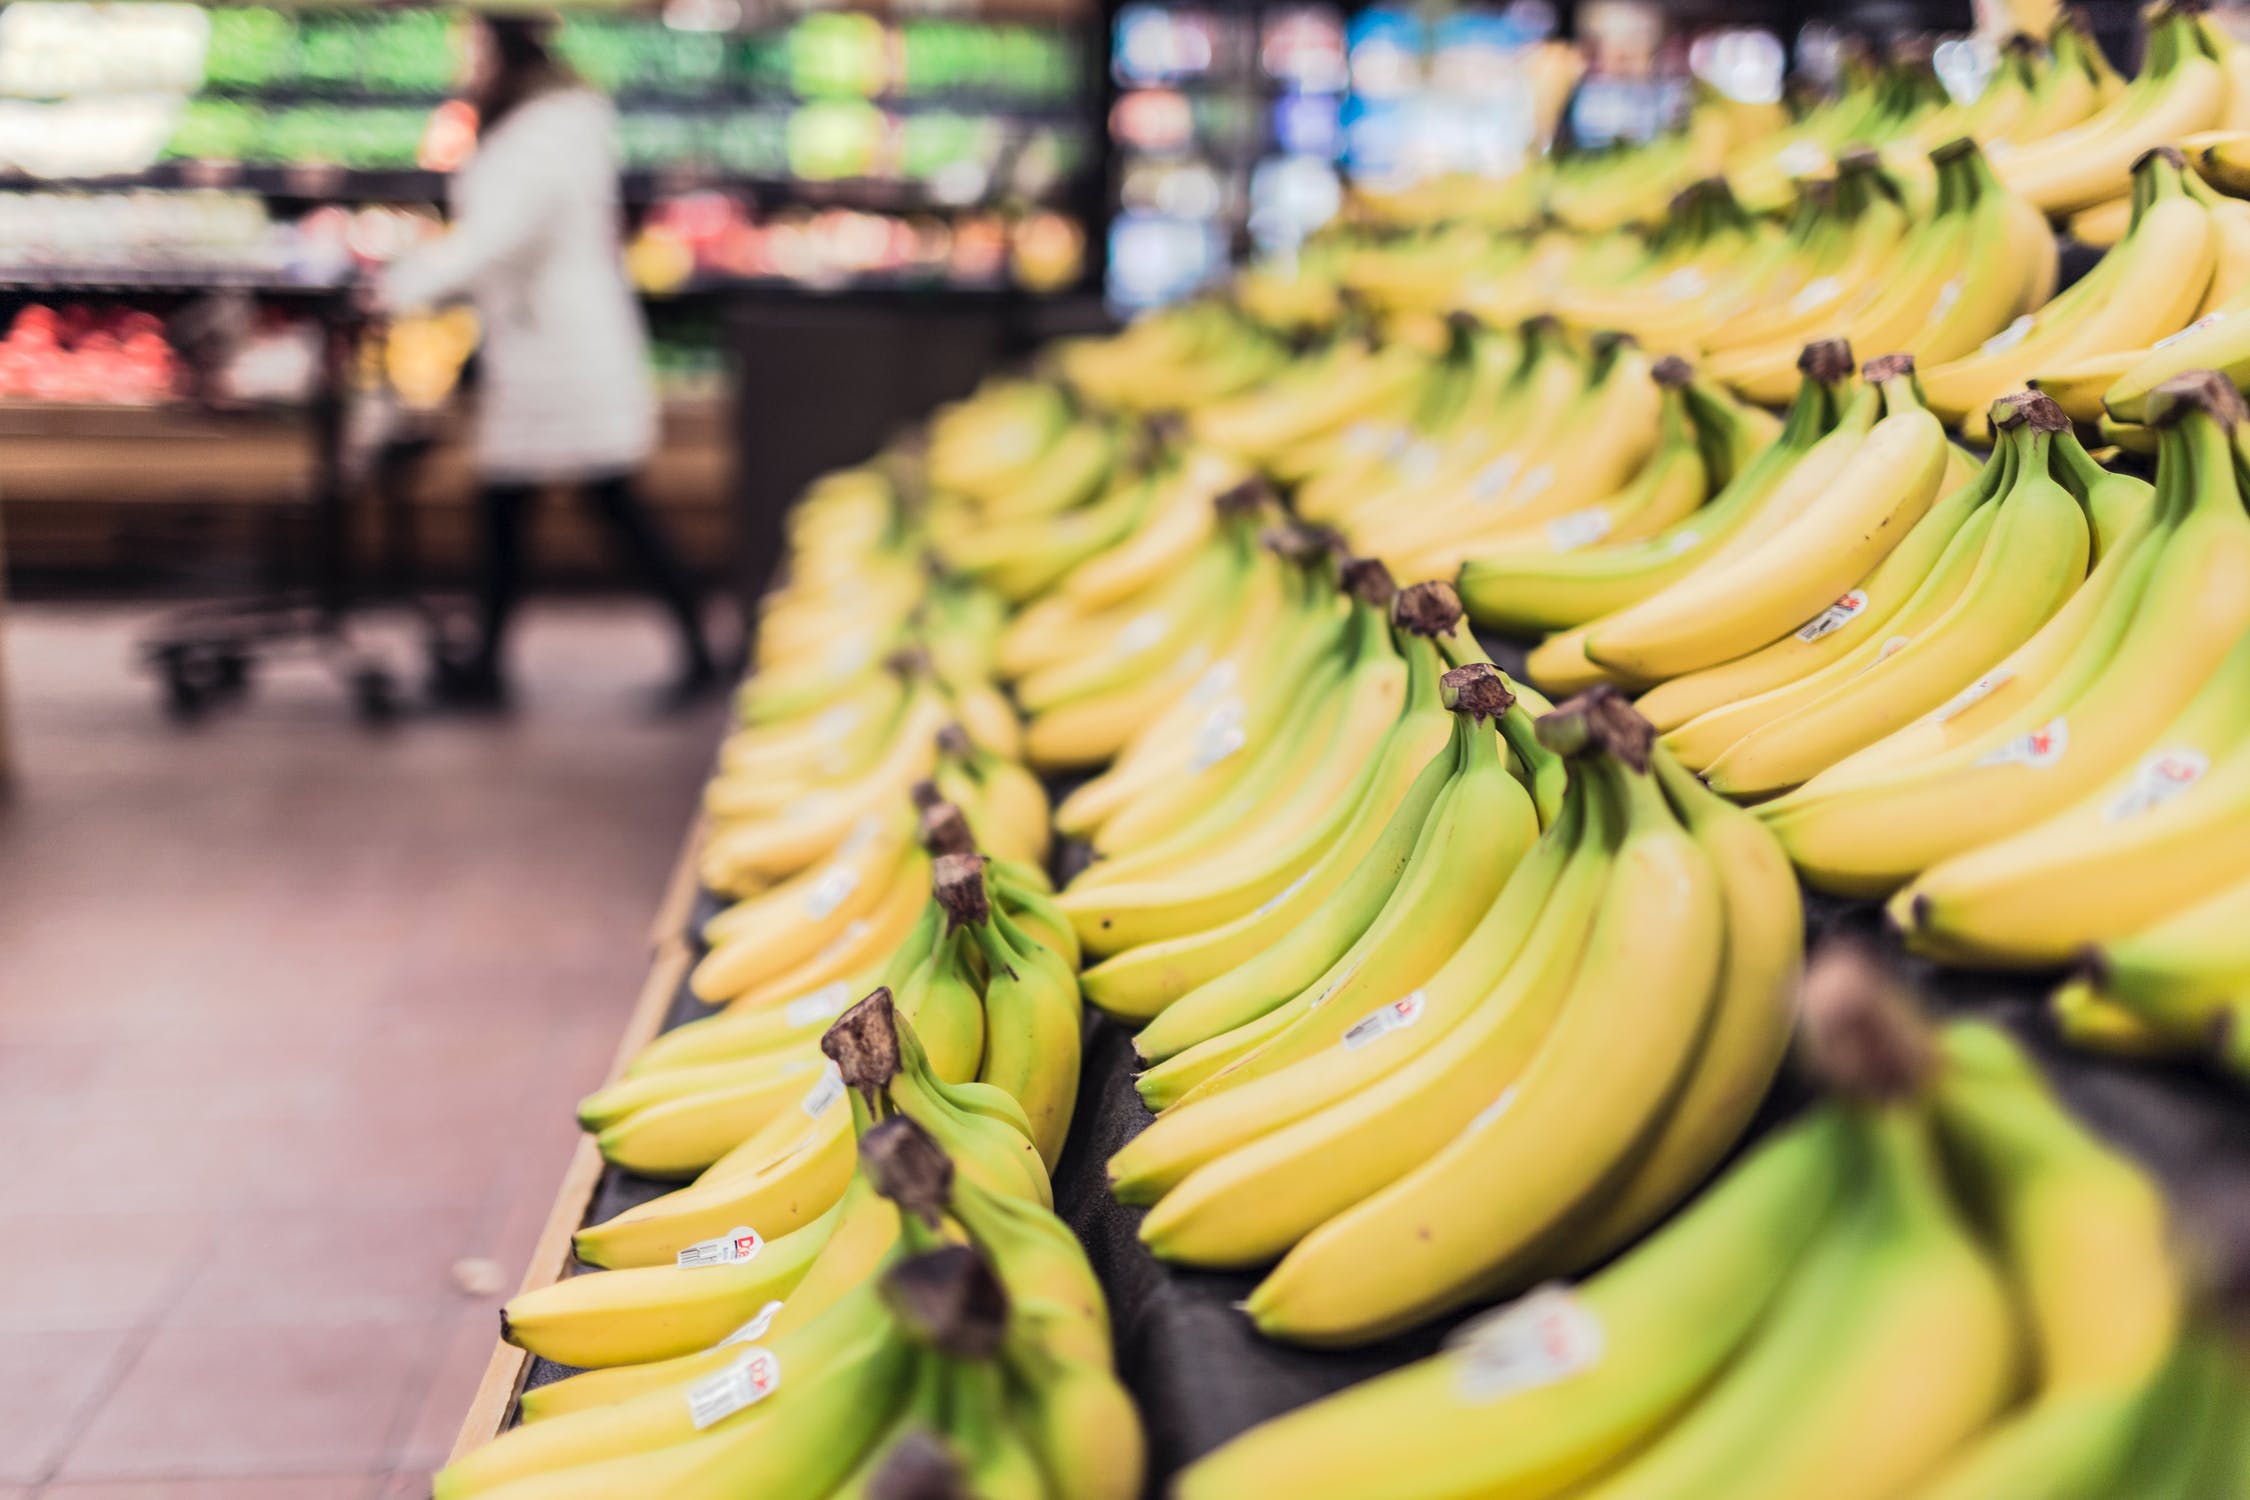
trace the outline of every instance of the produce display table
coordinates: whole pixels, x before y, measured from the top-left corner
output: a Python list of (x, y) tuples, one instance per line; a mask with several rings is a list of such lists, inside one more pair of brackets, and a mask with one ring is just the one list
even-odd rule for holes
[[(1130, 1033), (1098, 1016), (1089, 1020), (1078, 1114), (1055, 1176), (1056, 1210), (1081, 1237), (1110, 1298), (1118, 1369), (1140, 1405), (1149, 1436), (1151, 1495), (1182, 1465), (1256, 1423), (1437, 1349), (1459, 1317), (1375, 1346), (1344, 1352), (1304, 1351), (1265, 1341), (1234, 1307), (1258, 1277), (1183, 1271), (1158, 1264), (1135, 1237), (1142, 1210), (1117, 1206), (1105, 1190), (1104, 1163), (1151, 1119), (1133, 1090)], [(2070, 1104), (2100, 1132), (2160, 1174), (2217, 1284), (2237, 1297), (2250, 1294), (2250, 1101), (2229, 1084), (2184, 1067), (2126, 1062), (2065, 1049), (2041, 1016), (2053, 976), (1981, 974), (1907, 961), (1906, 966), (1943, 1014), (1975, 1014), (1999, 1021), (2024, 1038)], [(659, 913), (655, 963), (628, 1025), (620, 1062), (660, 1030), (709, 1011), (685, 988), (702, 924), (719, 906), (694, 886), (692, 838)], [(589, 1138), (580, 1145), (525, 1283), (527, 1289), (570, 1274), (570, 1231), (657, 1196), (674, 1187), (603, 1167)], [(502, 1345), (463, 1427), (457, 1455), (511, 1423), (516, 1393), (572, 1372)], [(1814, 896), (1807, 897), (1809, 942), (1850, 933), (1899, 953), (1876, 905)], [(1786, 1077), (1752, 1131), (1752, 1138), (1796, 1112), (1808, 1096)], [(1520, 652), (1490, 641), (1503, 668), (1520, 669)]]

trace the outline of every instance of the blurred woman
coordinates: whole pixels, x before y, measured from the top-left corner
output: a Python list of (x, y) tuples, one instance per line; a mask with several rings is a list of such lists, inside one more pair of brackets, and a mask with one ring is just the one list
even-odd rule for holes
[(691, 578), (634, 494), (634, 481), (657, 442), (657, 412), (642, 312), (622, 269), (615, 121), (609, 102), (577, 79), (551, 51), (549, 23), (514, 16), (473, 19), (466, 91), (480, 118), (477, 150), (451, 182), (451, 232), (391, 267), (379, 294), (385, 309), (404, 313), (464, 299), (474, 304), (483, 328), (476, 452), (484, 542), (479, 639), (467, 660), (440, 657), (437, 689), (455, 702), (498, 703), (505, 699), (504, 647), (509, 623), (523, 589), (524, 526), (534, 498), (546, 487), (569, 486), (595, 514), (678, 626), (682, 669), (666, 698), (683, 703), (718, 683)]

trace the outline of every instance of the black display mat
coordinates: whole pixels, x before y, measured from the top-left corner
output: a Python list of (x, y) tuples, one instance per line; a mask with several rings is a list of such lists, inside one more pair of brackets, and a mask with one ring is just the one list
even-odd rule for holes
[[(1116, 1204), (1106, 1191), (1104, 1163), (1152, 1119), (1133, 1089), (1129, 1031), (1099, 1016), (1089, 1016), (1078, 1114), (1054, 1179), (1056, 1210), (1079, 1236), (1110, 1299), (1118, 1369), (1140, 1405), (1149, 1438), (1151, 1496), (1182, 1466), (1255, 1424), (1437, 1349), (1457, 1318), (1378, 1345), (1343, 1353), (1294, 1349), (1262, 1339), (1235, 1307), (1258, 1277), (1185, 1271), (1159, 1264), (1136, 1238), (1142, 1210)], [(2250, 1093), (2189, 1066), (2131, 1062), (2066, 1048), (2045, 1019), (2044, 1004), (2058, 973), (1981, 973), (1941, 967), (1905, 956), (1884, 924), (1879, 904), (1806, 895), (1808, 945), (1841, 933), (1867, 939), (1895, 958), (1943, 1015), (1978, 1015), (2001, 1023), (2025, 1041), (2070, 1106), (2099, 1133), (2153, 1169), (2169, 1190), (2184, 1229), (2221, 1289), (2250, 1294)], [(598, 1222), (675, 1187), (608, 1168), (593, 1197), (588, 1222)], [(1808, 1091), (1786, 1075), (1746, 1139), (1746, 1145), (1803, 1106)], [(708, 1011), (683, 984), (664, 1022), (667, 1029)], [(722, 903), (705, 891), (690, 912), (687, 939), (699, 951), (697, 932)], [(535, 1357), (526, 1385), (541, 1386), (573, 1371)], [(1520, 670), (1521, 649), (1504, 642), (1488, 641), (1502, 667)]]

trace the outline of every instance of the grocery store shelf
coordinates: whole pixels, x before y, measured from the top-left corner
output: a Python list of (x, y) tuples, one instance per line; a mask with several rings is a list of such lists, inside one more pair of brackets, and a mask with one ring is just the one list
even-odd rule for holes
[(179, 265), (159, 267), (21, 265), (0, 265), (0, 290), (95, 294), (164, 292), (195, 293), (222, 290), (241, 290), (266, 295), (318, 298), (333, 296), (351, 284), (343, 280), (315, 280), (221, 266), (198, 267)]

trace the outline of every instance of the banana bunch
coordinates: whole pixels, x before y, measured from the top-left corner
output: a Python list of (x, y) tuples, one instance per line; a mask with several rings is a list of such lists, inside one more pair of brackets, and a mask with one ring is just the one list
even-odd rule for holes
[(1848, 387), (1849, 349), (1826, 342), (1806, 349), (1804, 388), (1781, 435), (1718, 500), (1680, 525), (1724, 533), (1714, 544), (1690, 554), (1661, 588), (1544, 643), (1529, 658), (1532, 675), (1545, 686), (1566, 692), (1598, 681), (1650, 685), (1728, 662), (1781, 640), (1864, 578), (1931, 507), (1961, 459), (1919, 397), (1911, 357), (1893, 355), (1869, 363), (1857, 387)]
[(849, 652), (808, 650), (827, 676), (803, 666), (754, 671), (740, 692), (742, 723), (724, 742), (702, 802), (710, 827), (698, 864), (706, 888), (740, 898), (783, 884), (804, 885), (838, 860), (880, 861), (903, 841), (912, 823), (904, 812), (908, 790), (933, 775), (949, 797), (962, 801), (996, 850), (1032, 861), (1043, 859), (1047, 843), (1045, 793), (1016, 760), (1024, 753), (1024, 730), (996, 682), (1005, 617), (992, 595), (952, 579), (923, 577), (915, 606), (874, 632), (851, 635)]
[[(1109, 768), (1072, 791), (1056, 809), (1056, 826), (1091, 846), (1096, 862), (1070, 886), (1075, 898), (1090, 890), (1171, 878), (1259, 855), (1282, 834), (1274, 825), (1297, 811), (1316, 816), (1348, 785), (1400, 708), (1409, 673), (1386, 628), (1384, 613), (1394, 589), (1380, 564), (1356, 563), (1344, 569), (1342, 589), (1330, 550), (1316, 542), (1284, 560), (1286, 598), (1240, 634), (1175, 708), (1151, 721), (1124, 747)], [(1109, 953), (1134, 940), (1111, 909), (1109, 926), (1098, 930), (1094, 948)], [(1312, 542), (1294, 528), (1280, 535)]]
[(1272, 473), (1286, 474), (1301, 466), (1294, 452), (1350, 428), (1354, 423), (1396, 412), (1411, 401), (1427, 371), (1430, 354), (1411, 343), (1377, 340), (1362, 327), (1348, 325), (1322, 347), (1245, 392), (1196, 408), (1188, 418), (1189, 437)]
[(2242, 260), (2232, 254), (2222, 270), (2221, 240), (2242, 239), (2250, 221), (2188, 189), (2181, 153), (2169, 146), (2151, 149), (2132, 167), (2133, 215), (2125, 235), (2081, 280), (2036, 310), (2024, 314), (1970, 352), (1925, 367), (1921, 384), (1933, 410), (1974, 437), (1982, 436), (1978, 419), (1994, 400), (2039, 375), (2041, 386), (2081, 417), (2098, 415), (2100, 394), (2158, 340), (2180, 331), (2196, 319), (2216, 286), (2222, 305), (2241, 291)]
[(1332, 284), (1326, 315), (1284, 315), (1279, 306), (1264, 307), (1245, 285), (1236, 289), (1237, 300), (1253, 311), (1254, 321), (1224, 300), (1202, 299), (1153, 312), (1112, 336), (1066, 340), (1052, 351), (1053, 366), (1069, 387), (1095, 406), (1132, 413), (1191, 410), (1233, 396), (1276, 376), (1288, 362), (1288, 347), (1265, 329), (1324, 324), (1334, 318)]
[[(818, 1216), (790, 1232), (755, 1239), (744, 1254), (704, 1252), (576, 1276), (515, 1298), (503, 1312), (509, 1339), (543, 1356), (596, 1373), (558, 1383), (525, 1400), (527, 1421), (604, 1403), (705, 1372), (726, 1360), (724, 1337), (755, 1317), (785, 1332), (825, 1310), (837, 1296), (862, 1284), (897, 1240), (898, 1218), (875, 1188), (864, 1143), (875, 1118), (868, 1103), (911, 1114), (965, 1170), (953, 1183), (956, 1214), (990, 1241), (1030, 1226), (1052, 1241), (1062, 1230), (1042, 1208), (1022, 1157), (1022, 1135), (990, 1130), (994, 1120), (1012, 1127), (1027, 1117), (987, 1092), (967, 1090), (962, 1098), (982, 1114), (964, 1124), (955, 1114), (931, 1104), (924, 1086), (904, 1076), (923, 1050), (888, 989), (878, 987), (820, 1034), (821, 1049), (837, 1070), (823, 1097), (841, 1096), (850, 1102), (849, 1129), (862, 1147), (843, 1194)], [(846, 1090), (858, 1078), (867, 1100)]]
[[(2042, 133), (2033, 135), (2027, 125), (1994, 164), (2009, 189), (2054, 216), (2070, 215), (2125, 195), (2134, 166), (2152, 149), (2177, 146), (2186, 138), (2225, 127), (2240, 128), (2239, 117), (2250, 111), (2250, 58), (2195, 4), (2161, 0), (2147, 9), (2145, 55), (2139, 73), (2094, 112), (2065, 127), (2060, 119), (2041, 120)], [(2088, 60), (2099, 54), (2089, 43), (2080, 52)]]
[(1644, 235), (1633, 236), (1639, 250), (1630, 264), (1616, 265), (1611, 254), (1594, 253), (1571, 261), (1545, 310), (1578, 330), (1627, 332), (1655, 352), (1692, 354), (1709, 335), (1729, 319), (1761, 304), (1777, 271), (1788, 269), (1795, 245), (1779, 225), (1744, 208), (1723, 177), (1694, 182), (1674, 199), (1662, 222)]
[[(1138, 1082), (1150, 1107), (1167, 1108), (1301, 1018), (1335, 1003), (1341, 1016), (1371, 995), (1410, 988), (1488, 903), (1512, 867), (1531, 850), (1544, 818), (1560, 813), (1562, 776), (1559, 759), (1532, 741), (1528, 720), (1489, 663), (1471, 662), (1440, 678), (1441, 704), (1453, 720), (1445, 743), (1415, 771), (1388, 817), (1377, 823), (1378, 802), (1352, 809), (1353, 823), (1320, 858), (1332, 888), (1306, 908), (1312, 880), (1268, 914), (1304, 924), (1163, 1008), (1137, 1034), (1134, 1047), (1153, 1065)], [(1520, 756), (1500, 730), (1504, 719), (1532, 753)], [(1364, 853), (1347, 868), (1339, 857), (1364, 843)]]
[(1723, 171), (1742, 202), (1754, 212), (1778, 212), (1787, 208), (1803, 180), (1830, 174), (1845, 154), (1855, 148), (1876, 149), (1895, 142), (1912, 143), (1919, 133), (1935, 137), (1918, 150), (1956, 134), (1944, 123), (1950, 102), (1931, 65), (1929, 49), (1901, 46), (1879, 61), (1863, 47), (1851, 48), (1844, 56), (1835, 95), (1812, 106), (1786, 129), (1762, 132), (1729, 154)]
[[(1171, 1056), (1142, 1085), (1203, 1054), (1217, 1060), (1110, 1162), (1112, 1188), (1123, 1201), (1153, 1203), (1140, 1234), (1159, 1257), (1204, 1267), (1272, 1267), (1244, 1304), (1263, 1333), (1299, 1343), (1352, 1345), (1397, 1332), (1483, 1296), (1598, 1262), (1665, 1214), (1732, 1148), (1779, 1066), (1789, 1034), (1803, 926), (1795, 885), (1774, 840), (1652, 746), (1650, 728), (1606, 688), (1543, 716), (1535, 733), (1565, 759), (1561, 809), (1521, 854), (1493, 859), (1483, 798), (1506, 780), (1488, 717), (1513, 709), (1499, 673), (1474, 662), (1449, 674), (1458, 765), (1433, 789), (1435, 764), (1418, 784), (1433, 805), (1406, 855), (1377, 850), (1378, 870), (1401, 870), (1374, 923), (1304, 989), (1276, 982), (1274, 955), (1301, 949), (1341, 903), (1241, 967), (1232, 992), (1236, 1028)], [(1158, 1033), (1203, 1005), (1195, 993), (1157, 1017), (1136, 1044), (1152, 1056), (1183, 1039)]]
[[(940, 857), (935, 874), (941, 908), (877, 977), (900, 981), (875, 987), (884, 1017), (899, 1016), (903, 1069), (889, 1082), (900, 1106), (960, 1150), (932, 1120), (956, 1119), (979, 1134), (991, 1186), (1030, 1177), (1033, 1196), (1047, 1197), (1043, 1151), (1058, 1151), (1075, 1100), (1079, 1057), (1079, 1018), (1065, 940), (1032, 931), (1046, 920), (1043, 900), (1010, 910), (1014, 880), (998, 864), (988, 884), (981, 855), (963, 853)], [(594, 1107), (606, 1110), (652, 1097), (674, 1116), (712, 1104), (707, 1094), (666, 1092), (787, 1073), (797, 1083), (760, 1124), (683, 1186), (577, 1233), (578, 1260), (602, 1267), (670, 1265), (682, 1250), (744, 1224), (774, 1239), (818, 1219), (838, 1203), (850, 1180), (852, 1134), (833, 1069), (798, 1065), (807, 1015), (834, 1008), (834, 988), (801, 997), (800, 1009), (746, 1018), (731, 1012), (666, 1033)], [(832, 1024), (818, 1044), (833, 1059), (837, 1032)]]
[[(2241, 1494), (2250, 1457), (2250, 1380), (2216, 1328), (2189, 1316), (2158, 1189), (2140, 1168), (2096, 1139), (2061, 1107), (2012, 1038), (1985, 1023), (1960, 1022), (1935, 1035), (1883, 1006), (1858, 965), (1824, 955), (1806, 989), (1807, 1028), (1836, 1095), (1762, 1141), (1657, 1233), (1580, 1286), (1548, 1285), (1459, 1328), (1443, 1351), (1256, 1428), (1187, 1469), (1176, 1486), (1181, 1500), (1284, 1494), (1304, 1500), (1674, 1500), (1721, 1495), (1737, 1500), (2213, 1500)], [(1509, 1188), (1507, 1178), (1482, 1178), (1477, 1193)]]
[[(611, 1163), (654, 1179), (692, 1177), (707, 1169), (797, 1103), (820, 1070), (818, 1032), (850, 996), (878, 985), (896, 989), (902, 1009), (926, 1035), (934, 1067), (949, 1082), (974, 1077), (1006, 1087), (1032, 1116), (1043, 1155), (1058, 1154), (1077, 1088), (1079, 1003), (1075, 939), (1049, 899), (1043, 870), (998, 860), (988, 870), (957, 807), (939, 802), (923, 812), (926, 844), (899, 862), (898, 890), (922, 895), (903, 934), (872, 926), (860, 942), (830, 941), (835, 957), (789, 969), (782, 981), (745, 992), (723, 1012), (668, 1032), (629, 1065), (623, 1077), (581, 1102), (579, 1120)], [(757, 932), (723, 912), (710, 926), (727, 924), (691, 979), (706, 990), (731, 977), (714, 964), (793, 940), (792, 909), (754, 901)], [(870, 971), (858, 967), (870, 951), (881, 954)], [(818, 890), (829, 896), (844, 888), (840, 881)]]
[[(2151, 396), (2147, 411), (2163, 442), (2153, 503), (2109, 543), (2083, 585), (2026, 641), (1942, 705), (1757, 808), (1810, 883), (1840, 893), (1882, 897), (1908, 887), (1894, 911), (1916, 943), (1956, 955), (2066, 954), (2093, 931), (2065, 942), (2002, 901), (2025, 877), (2009, 865), (2043, 824), (2096, 797), (2121, 810), (2097, 846), (2120, 849), (2138, 835), (2152, 839), (2152, 859), (2132, 866), (2134, 880), (2157, 877), (2162, 836), (2173, 821), (2159, 807), (2134, 816), (2121, 785), (2161, 759), (2170, 732), (2195, 734), (2181, 745), (2211, 755), (2227, 743), (2225, 708), (2199, 694), (2232, 691), (2230, 654), (2250, 628), (2250, 516), (2244, 513), (2241, 398), (2223, 378), (2195, 371), (2165, 383)], [(2040, 890), (2073, 914), (2093, 911), (2060, 870)], [(2149, 797), (2163, 800), (2162, 773), (2149, 772)], [(2104, 899), (2132, 900), (2123, 889), (2104, 889)]]
[(1659, 592), (1739, 540), (1761, 536), (1782, 519), (1770, 509), (1777, 498), (1801, 504), (1783, 488), (1785, 478), (1836, 425), (1851, 375), (1849, 350), (1840, 344), (1810, 345), (1799, 360), (1804, 374), (1797, 397), (1779, 427), (1740, 407), (1699, 379), (1684, 388), (1711, 493), (1702, 505), (1646, 534), (1544, 553), (1521, 548), (1468, 557), (1459, 574), (1460, 597), (1477, 624), (1515, 633), (1565, 632), (1533, 656), (1534, 675), (1559, 672), (1566, 661), (1570, 675), (1592, 678), (1579, 629)]
[(2250, 880), (2234, 879), (2211, 885), (2169, 914), (2088, 946), (2081, 957), (2079, 974), (2055, 992), (2051, 1008), (2061, 1034), (2092, 1049), (2133, 1056), (2204, 1057), (2241, 1079), (2250, 1079), (2250, 926)]
[(880, 991), (840, 1019), (828, 1042), (858, 1141), (850, 1190), (823, 1219), (765, 1245), (742, 1230), (676, 1266), (585, 1275), (515, 1300), (503, 1315), (508, 1338), (588, 1369), (524, 1397), (524, 1424), (444, 1471), (435, 1484), (438, 1497), (844, 1495), (891, 1493), (901, 1465), (932, 1466), (962, 1493), (1098, 1500), (1137, 1495), (1144, 1461), (1137, 1417), (1113, 1374), (1102, 1295), (1077, 1240), (959, 1118), (914, 1108), (901, 1081), (913, 1066), (914, 1038)]
[[(2250, 307), (2250, 265), (2244, 250), (2250, 242), (2250, 204), (2239, 200), (2250, 188), (2250, 175), (2230, 176), (2213, 164), (2231, 157), (2238, 160), (2250, 136), (2247, 131), (2191, 139), (2185, 153), (2199, 175), (2235, 196), (2213, 199), (2207, 192), (2198, 194), (2209, 207), (2215, 238), (2215, 265), (2211, 281), (2191, 323), (2144, 349), (2094, 355), (2034, 378), (2033, 384), (2055, 396), (2079, 423), (2139, 423), (2150, 393), (2166, 380), (2190, 370), (2211, 368), (2242, 385), (2250, 382), (2250, 349), (2244, 346), (2250, 320), (2238, 316)], [(2189, 178), (2192, 193), (2199, 178)]]
[(2124, 87), (2077, 15), (2059, 12), (2042, 30), (2045, 39), (2020, 31), (2001, 39), (1995, 70), (1975, 99), (1954, 104), (1929, 116), (1917, 131), (1918, 138), (1933, 145), (1964, 136), (2002, 153), (2082, 123)]
[(1907, 217), (1894, 201), (1901, 188), (1869, 155), (1847, 154), (1830, 196), (1844, 200), (1858, 183), (1867, 205), (1852, 219), (1831, 211), (1809, 216), (1792, 278), (1776, 282), (1752, 310), (1721, 325), (1703, 339), (1706, 373), (1753, 401), (1774, 405), (1789, 399), (1800, 346), (1819, 339), (1840, 338), (1855, 347), (1912, 353), (1924, 367), (1966, 356), (2048, 301), (2057, 278), (2057, 246), (2039, 210), (2001, 185), (1972, 136), (1942, 143), (1927, 156), (1934, 175), (1934, 201), (1929, 215)]
[(975, 499), (1006, 494), (1021, 478), (1033, 472), (1073, 426), (1077, 415), (1068, 392), (1056, 382), (1018, 375), (990, 377), (966, 398), (937, 408), (925, 425), (922, 462), (930, 488)]
[(1717, 791), (1740, 800), (1757, 799), (1802, 784), (1827, 767), (1944, 704), (2039, 631), (2086, 581), (2090, 562), (2117, 544), (2146, 513), (2149, 488), (2133, 477), (2105, 473), (2086, 455), (2053, 402), (2028, 393), (1999, 402), (1994, 420), (2000, 444), (1980, 472), (1936, 501), (1864, 578), (1792, 632), (1756, 651), (1670, 680), (1642, 695), (1637, 707), (1663, 732), (1666, 746)]
[(1126, 547), (1097, 558), (1011, 622), (999, 645), (1002, 668), (1013, 675), (1016, 700), (1026, 713), (1025, 752), (1030, 764), (1048, 770), (1092, 768), (1111, 762), (1154, 721), (1200, 709), (1202, 696), (1223, 697), (1242, 663), (1235, 654), (1240, 642), (1260, 637), (1289, 611), (1296, 565), (1282, 560), (1266, 542), (1291, 533), (1266, 533), (1261, 523), (1273, 514), (1264, 484), (1247, 481), (1211, 490), (1242, 471), (1227, 460), (1188, 458), (1162, 516)]
[[(1471, 651), (1451, 589), (1441, 583), (1420, 583), (1386, 599), (1388, 580), (1377, 565), (1350, 569), (1353, 599), (1343, 641), (1314, 669), (1332, 684), (1319, 692), (1261, 665), (1251, 680), (1278, 686), (1290, 715), (1276, 721), (1242, 787), (1248, 797), (1213, 803), (1207, 838), (1190, 859), (1157, 845), (1095, 862), (1057, 898), (1092, 963), (1080, 979), (1088, 1000), (1123, 1021), (1163, 1028), (1142, 1035), (1151, 1055), (1184, 1050), (1249, 1004), (1275, 1005), (1309, 986), (1375, 923), (1460, 752), (1461, 723), (1442, 700), (1447, 658)], [(1535, 823), (1552, 817), (1559, 802), (1559, 768), (1531, 735), (1527, 712), (1504, 716), (1507, 747), (1484, 746), (1501, 770), (1480, 770), (1481, 792), (1494, 816), (1492, 858), (1530, 841)], [(1175, 1004), (1189, 1007), (1176, 1021), (1162, 1019)], [(1179, 1062), (1168, 1078), (1200, 1062)]]
[[(1552, 526), (1563, 525), (1566, 540), (1589, 532), (1595, 514), (1607, 525), (1613, 504), (1627, 525), (1645, 530), (1696, 504), (1704, 477), (1683, 398), (1666, 394), (1685, 379), (1685, 366), (1671, 360), (1661, 382), (1651, 359), (1629, 338), (1599, 338), (1583, 358), (1574, 350), (1559, 352), (1535, 330), (1524, 342), (1524, 358), (1490, 409), (1504, 415), (1473, 421), (1483, 432), (1462, 461), (1444, 465), (1422, 482), (1365, 487), (1332, 521), (1358, 550), (1382, 557), (1404, 577), (1451, 576), (1467, 554), (1531, 538), (1548, 539)], [(1668, 436), (1672, 441), (1671, 492), (1649, 497), (1633, 488)], [(1694, 453), (1696, 470), (1682, 474), (1677, 454)]]

